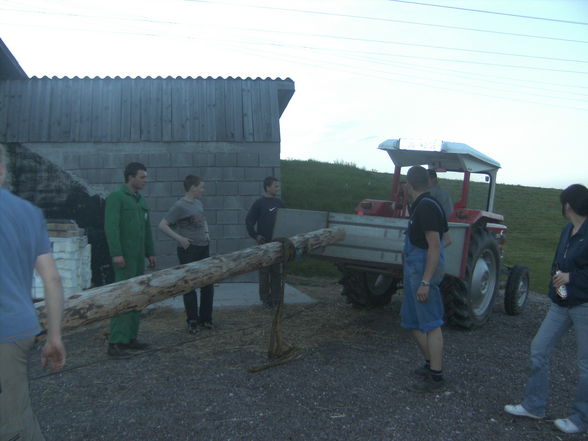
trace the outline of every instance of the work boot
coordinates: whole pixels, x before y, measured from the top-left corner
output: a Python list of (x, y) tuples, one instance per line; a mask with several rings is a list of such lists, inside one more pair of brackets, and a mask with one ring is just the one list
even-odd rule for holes
[(144, 350), (148, 348), (150, 344), (140, 342), (136, 339), (131, 339), (129, 343), (125, 345), (124, 346), (125, 349), (130, 350)]
[(412, 390), (417, 392), (428, 393), (443, 392), (446, 388), (446, 381), (442, 378), (439, 380), (434, 380), (431, 375), (427, 375), (429, 376), (424, 377), (423, 381), (418, 383), (413, 384), (411, 387)]
[(276, 305), (273, 302), (269, 301), (263, 301), (262, 304), (263, 308), (267, 310), (272, 310), (274, 309)]
[(187, 322), (187, 329), (190, 334), (194, 335), (198, 333), (198, 328), (197, 321), (195, 320), (190, 320), (188, 321)]
[(210, 330), (213, 330), (215, 327), (211, 321), (203, 321), (205, 322), (201, 322), (200, 325), (202, 328)]
[(431, 375), (431, 369), (425, 366), (421, 366), (421, 367), (414, 369), (413, 374), (418, 377), (427, 377)]
[(108, 346), (107, 354), (112, 357), (115, 358), (125, 358), (130, 356), (130, 355), (125, 349), (125, 345), (116, 343), (110, 343)]

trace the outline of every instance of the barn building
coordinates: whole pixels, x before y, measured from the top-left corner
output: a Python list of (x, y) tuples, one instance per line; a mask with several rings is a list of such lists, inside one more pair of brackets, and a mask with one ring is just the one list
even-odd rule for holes
[[(222, 254), (253, 245), (244, 225), (247, 209), (263, 191), (261, 181), (268, 175), (280, 176), (280, 119), (294, 92), (294, 83), (291, 79), (195, 78), (29, 78), (0, 39), (0, 141), (9, 147), (9, 172), (8, 185), (14, 193), (38, 205), (48, 218), (74, 219), (86, 231), (93, 248), (93, 285), (107, 283), (109, 276), (109, 259), (104, 241), (103, 224), (104, 197), (123, 182), (123, 168), (131, 161), (143, 162), (147, 167), (149, 181), (143, 193), (150, 207), (159, 268), (176, 265), (175, 242), (159, 232), (156, 226), (173, 202), (184, 193), (182, 181), (187, 174), (197, 174), (205, 180), (206, 193), (203, 200), (211, 234), (211, 254)], [(254, 273), (238, 280), (254, 280)]]

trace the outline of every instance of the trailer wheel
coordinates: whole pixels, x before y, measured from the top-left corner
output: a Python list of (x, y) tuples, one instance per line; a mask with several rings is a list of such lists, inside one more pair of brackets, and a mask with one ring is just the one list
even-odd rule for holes
[(444, 295), (448, 297), (445, 303), (448, 323), (468, 329), (482, 326), (490, 316), (499, 286), (500, 262), (498, 246), (496, 241), (489, 231), (476, 227), (472, 233), (468, 253), (468, 262), (466, 268), (466, 276), (464, 282), (458, 279), (452, 280), (450, 284), (445, 286)]
[(339, 283), (343, 285), (341, 294), (351, 303), (355, 306), (363, 307), (378, 306), (382, 306), (389, 303), (392, 295), (396, 292), (396, 288), (398, 280), (391, 277), (381, 276), (377, 273), (355, 270), (343, 269), (343, 276)]
[(529, 269), (523, 265), (516, 265), (510, 270), (504, 294), (504, 306), (505, 310), (508, 315), (519, 315), (523, 310), (527, 300), (529, 292)]

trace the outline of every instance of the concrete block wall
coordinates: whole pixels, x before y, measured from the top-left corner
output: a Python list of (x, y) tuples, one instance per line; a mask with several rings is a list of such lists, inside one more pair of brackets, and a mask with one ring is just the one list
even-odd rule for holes
[[(205, 182), (204, 206), (211, 233), (211, 254), (223, 254), (254, 245), (254, 241), (248, 237), (245, 226), (246, 213), (253, 201), (263, 194), (262, 180), (267, 176), (273, 175), (280, 179), (280, 149), (278, 143), (248, 143), (198, 142), (194, 143), (136, 143), (100, 144), (44, 144), (28, 143), (23, 145), (87, 182), (98, 192), (107, 195), (124, 182), (123, 171), (127, 163), (135, 161), (143, 163), (147, 167), (148, 181), (143, 193), (151, 209), (151, 218), (159, 269), (177, 265), (176, 243), (158, 230), (157, 225), (174, 202), (184, 194), (183, 179), (188, 174), (200, 175)], [(257, 281), (256, 272), (232, 279), (234, 281)]]

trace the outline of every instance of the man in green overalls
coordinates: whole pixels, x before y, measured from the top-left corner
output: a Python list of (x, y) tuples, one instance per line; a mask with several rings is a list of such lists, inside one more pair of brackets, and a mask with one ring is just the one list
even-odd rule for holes
[[(115, 274), (115, 281), (125, 280), (144, 274), (146, 257), (150, 268), (154, 268), (156, 264), (148, 207), (139, 190), (143, 189), (147, 181), (146, 167), (140, 163), (133, 162), (127, 165), (124, 172), (125, 183), (107, 197), (105, 215), (105, 231)], [(138, 350), (145, 349), (148, 345), (137, 340), (140, 310), (131, 312), (111, 318), (108, 354), (114, 357), (123, 357), (128, 355), (128, 350)]]

